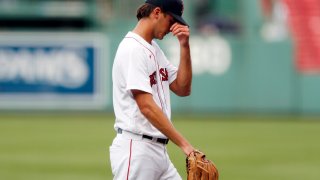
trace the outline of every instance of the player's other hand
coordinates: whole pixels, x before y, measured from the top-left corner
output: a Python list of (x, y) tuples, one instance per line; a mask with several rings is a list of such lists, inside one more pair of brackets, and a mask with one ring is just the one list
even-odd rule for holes
[(175, 23), (170, 27), (170, 31), (171, 31), (173, 35), (177, 37), (180, 43), (180, 45), (188, 45), (189, 41), (190, 31), (189, 32), (189, 27), (178, 23), (177, 22)]

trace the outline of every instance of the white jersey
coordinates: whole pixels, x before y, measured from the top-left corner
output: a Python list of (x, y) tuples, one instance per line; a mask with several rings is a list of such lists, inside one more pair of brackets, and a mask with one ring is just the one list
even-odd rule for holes
[(124, 130), (139, 134), (146, 134), (154, 137), (167, 138), (163, 134), (150, 123), (142, 114), (131, 92), (134, 89), (143, 91), (152, 94), (154, 100), (168, 118), (170, 121), (171, 117), (170, 92), (169, 85), (176, 79), (177, 73), (177, 68), (169, 62), (159, 46), (153, 40), (151, 45), (141, 37), (133, 32), (129, 32), (122, 41), (119, 46), (115, 58), (112, 71), (113, 87), (113, 105), (116, 118), (114, 127), (116, 129), (120, 128)]

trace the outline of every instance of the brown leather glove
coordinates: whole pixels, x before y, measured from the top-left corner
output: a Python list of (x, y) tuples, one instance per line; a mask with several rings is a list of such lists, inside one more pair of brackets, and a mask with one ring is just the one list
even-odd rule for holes
[(205, 156), (205, 154), (198, 150), (194, 150), (194, 151), (190, 153), (186, 159), (187, 171), (188, 177), (187, 175), (187, 180), (218, 180), (219, 176), (219, 175), (218, 171), (216, 167), (211, 161), (206, 159)]

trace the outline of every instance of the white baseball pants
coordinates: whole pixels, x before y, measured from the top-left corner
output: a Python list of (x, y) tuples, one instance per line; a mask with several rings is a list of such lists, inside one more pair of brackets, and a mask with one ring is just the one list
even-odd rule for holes
[(110, 157), (112, 172), (114, 176), (114, 180), (183, 180), (170, 160), (166, 149), (166, 145), (147, 139), (143, 138), (139, 135), (124, 131), (122, 134), (117, 134), (110, 148)]

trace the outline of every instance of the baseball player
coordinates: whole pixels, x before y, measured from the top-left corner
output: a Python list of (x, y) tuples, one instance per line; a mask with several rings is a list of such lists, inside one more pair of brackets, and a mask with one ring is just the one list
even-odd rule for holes
[[(114, 61), (112, 73), (113, 85), (113, 103), (116, 120), (114, 127), (117, 134), (110, 147), (110, 158), (112, 171), (114, 179), (121, 180), (127, 179), (134, 180), (181, 180), (180, 176), (170, 160), (166, 149), (166, 145), (169, 140), (176, 144), (187, 155), (191, 153), (194, 149), (190, 143), (175, 129), (171, 122), (170, 90), (179, 96), (189, 96), (191, 88), (192, 73), (189, 40), (189, 29), (187, 23), (182, 19), (183, 8), (183, 4), (182, 0), (148, 0), (138, 9), (137, 14), (138, 23), (134, 29), (126, 34), (119, 46)], [(163, 52), (154, 40), (155, 39), (162, 40), (167, 33), (171, 33), (178, 39), (180, 46), (180, 63), (178, 68), (170, 63)]]

